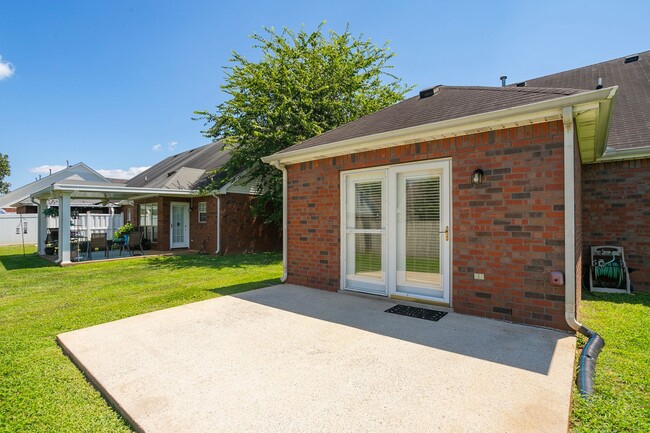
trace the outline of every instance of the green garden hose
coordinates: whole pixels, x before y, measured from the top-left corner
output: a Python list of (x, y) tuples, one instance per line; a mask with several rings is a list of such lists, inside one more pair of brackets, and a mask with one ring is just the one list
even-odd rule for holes
[(617, 288), (620, 288), (622, 282), (623, 274), (622, 269), (619, 263), (616, 263), (616, 257), (612, 255), (612, 260), (608, 262), (601, 265), (599, 264), (595, 266), (594, 271), (594, 275), (596, 280), (602, 282), (601, 277), (609, 280), (614, 281), (618, 280)]

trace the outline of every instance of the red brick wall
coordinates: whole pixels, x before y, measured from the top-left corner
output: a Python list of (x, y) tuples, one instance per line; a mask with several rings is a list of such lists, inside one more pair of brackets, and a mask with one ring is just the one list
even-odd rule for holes
[(16, 208), (15, 211), (16, 213), (29, 214), (33, 214), (37, 213), (37, 207), (35, 206), (28, 205), (26, 206), (21, 206)]
[[(567, 329), (564, 319), (564, 287), (550, 286), (549, 271), (564, 270), (563, 129), (561, 122), (549, 122), (544, 124), (514, 128), (493, 132), (401, 146), (288, 166), (288, 251), (287, 260), (288, 282), (328, 290), (338, 290), (340, 286), (340, 171), (446, 157), (452, 157), (453, 243), (452, 296), (454, 309), (458, 312), (556, 328)], [(485, 183), (476, 187), (470, 184), (470, 175), (477, 166), (485, 171)], [(483, 281), (473, 280), (474, 272), (486, 274)]]
[(590, 246), (603, 245), (614, 245), (624, 247), (627, 266), (638, 270), (633, 272), (630, 277), (635, 290), (650, 291), (650, 159), (603, 163), (582, 166), (583, 181), (582, 195), (584, 236), (583, 247), (583, 262), (585, 267), (589, 267)]
[[(190, 217), (190, 249), (199, 251), (203, 248), (206, 253), (213, 254), (217, 251), (217, 199), (214, 197), (198, 197), (191, 199)], [(207, 211), (207, 222), (199, 222), (199, 203), (205, 202)]]
[(221, 197), (221, 254), (228, 254), (273, 251), (280, 251), (282, 247), (282, 238), (281, 231), (276, 226), (264, 223), (264, 219), (253, 217), (250, 210), (254, 196), (229, 193)]
[[(250, 206), (253, 196), (242, 194), (229, 194), (221, 196), (221, 254), (231, 254), (270, 251), (280, 251), (282, 247), (282, 240), (281, 231), (273, 225), (264, 224), (262, 218), (254, 218), (250, 212)], [(153, 250), (170, 251), (170, 202), (185, 202), (190, 203), (189, 221), (190, 225), (190, 249), (198, 251), (205, 245), (205, 253), (214, 254), (217, 250), (217, 199), (213, 197), (178, 198), (157, 197), (150, 199), (143, 199), (134, 203), (134, 207), (139, 211), (138, 204), (153, 203), (158, 203), (158, 242), (151, 245)], [(198, 208), (200, 202), (206, 202), (208, 213), (207, 222), (201, 224), (198, 220)], [(139, 223), (139, 215), (133, 211), (133, 221)]]

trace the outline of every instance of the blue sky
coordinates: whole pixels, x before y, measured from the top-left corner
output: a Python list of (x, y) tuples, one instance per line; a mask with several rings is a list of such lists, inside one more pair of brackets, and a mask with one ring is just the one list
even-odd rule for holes
[(526, 2), (400, 1), (290, 1), (244, 2), (139, 0), (123, 1), (1, 1), (0, 6), (0, 152), (9, 154), (12, 172), (8, 180), (15, 188), (70, 162), (83, 162), (111, 176), (124, 176), (151, 165), (172, 154), (210, 142), (201, 135), (202, 123), (191, 120), (194, 110), (210, 109), (225, 99), (219, 88), (225, 77), (221, 67), (227, 65), (233, 49), (255, 60), (249, 35), (262, 32), (264, 26), (313, 29), (325, 19), (326, 28), (341, 32), (349, 22), (351, 33), (361, 34), (379, 44), (389, 41), (396, 55), (393, 72), (416, 90), (437, 84), (458, 85), (499, 85), (499, 75), (506, 74), (514, 82), (603, 61), (650, 49), (650, 29), (642, 22), (650, 13), (650, 2), (550, 1)]

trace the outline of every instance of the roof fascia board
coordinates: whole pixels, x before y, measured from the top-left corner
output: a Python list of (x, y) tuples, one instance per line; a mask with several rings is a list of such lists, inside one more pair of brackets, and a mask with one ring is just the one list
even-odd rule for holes
[(56, 192), (63, 193), (86, 192), (104, 194), (124, 194), (138, 196), (162, 195), (177, 196), (191, 196), (198, 192), (194, 190), (181, 190), (173, 189), (151, 188), (123, 187), (117, 187), (113, 185), (95, 185), (91, 186), (87, 185), (61, 184), (55, 183), (30, 195), (33, 199), (53, 194)]
[(470, 134), (516, 126), (526, 125), (561, 119), (563, 107), (576, 105), (578, 110), (590, 109), (589, 104), (604, 100), (613, 98), (617, 90), (617, 86), (605, 88), (535, 103), (432, 123), (408, 128), (360, 137), (289, 152), (273, 154), (262, 158), (263, 163), (275, 164), (276, 160), (279, 164), (286, 165), (370, 150), (396, 146), (410, 143)]

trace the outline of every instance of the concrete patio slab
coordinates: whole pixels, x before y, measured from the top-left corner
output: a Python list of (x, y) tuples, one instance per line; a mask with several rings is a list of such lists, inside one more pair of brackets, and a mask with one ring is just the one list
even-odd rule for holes
[(332, 293), (290, 285), (280, 285), (155, 312), (59, 335), (58, 343), (102, 393), (138, 430), (150, 432), (428, 432), (567, 432), (576, 338), (564, 333), (450, 313), (437, 322), (385, 313), (395, 303), (386, 300)]

